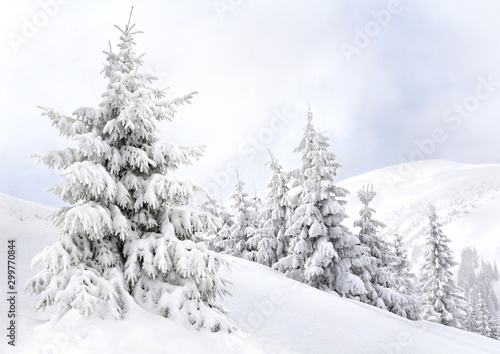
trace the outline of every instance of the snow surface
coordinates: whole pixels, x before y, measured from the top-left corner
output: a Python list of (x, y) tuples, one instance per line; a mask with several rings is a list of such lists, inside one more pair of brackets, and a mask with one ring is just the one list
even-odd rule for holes
[[(73, 311), (69, 312), (55, 325), (46, 321), (52, 314), (29, 314), (34, 299), (21, 290), (26, 280), (36, 272), (29, 267), (32, 257), (59, 238), (58, 233), (44, 217), (52, 208), (0, 194), (0, 262), (5, 263), (8, 238), (17, 240), (17, 283), (18, 299), (17, 348), (9, 347), (4, 333), (1, 337), (0, 353), (290, 353), (500, 353), (500, 342), (460, 330), (422, 321), (412, 322), (373, 307), (326, 293), (296, 282), (264, 266), (233, 257), (234, 265), (232, 272), (223, 275), (234, 284), (229, 287), (233, 295), (222, 301), (241, 330), (231, 334), (199, 332), (144, 310), (129, 298), (127, 315), (123, 321), (94, 318), (86, 320)], [(412, 175), (394, 184), (387, 182), (388, 173), (396, 173), (401, 166), (395, 166), (346, 180), (339, 184), (351, 191), (351, 199), (347, 211), (351, 217), (348, 221), (356, 220), (360, 207), (355, 199), (358, 190), (364, 184), (374, 184), (374, 189), (378, 194), (373, 203), (377, 211), (376, 218), (388, 224), (395, 223), (402, 229), (412, 231), (404, 236), (416, 247), (420, 242), (421, 213), (425, 214), (427, 201), (435, 201), (445, 224), (443, 231), (451, 239), (457, 261), (462, 247), (474, 245), (487, 261), (499, 256), (500, 239), (495, 233), (499, 228), (500, 197), (500, 165), (465, 165), (439, 161), (427, 161), (416, 166)], [(0, 301), (0, 328), (7, 328), (6, 301)], [(5, 271), (0, 276), (0, 288), (5, 295)]]

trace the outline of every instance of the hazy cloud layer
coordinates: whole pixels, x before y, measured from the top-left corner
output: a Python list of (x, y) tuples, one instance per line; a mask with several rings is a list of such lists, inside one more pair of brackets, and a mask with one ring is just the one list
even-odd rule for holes
[(144, 34), (137, 36), (137, 52), (146, 52), (144, 69), (158, 76), (160, 86), (169, 86), (172, 97), (196, 90), (200, 92), (191, 105), (181, 108), (175, 122), (161, 124), (162, 136), (180, 143), (202, 143), (207, 145), (207, 153), (201, 161), (183, 172), (209, 187), (216, 197), (226, 199), (235, 182), (232, 170), (236, 164), (250, 191), (252, 184), (264, 195), (268, 177), (267, 160), (269, 147), (286, 168), (297, 167), (300, 159), (291, 152), (300, 139), (309, 102), (314, 115), (314, 123), (330, 136), (332, 148), (343, 167), (339, 172), (340, 179), (414, 158), (438, 158), (471, 163), (500, 163), (497, 124), (500, 107), (500, 56), (498, 12), (500, 4), (492, 1), (235, 1), (70, 1), (42, 0), (38, 2), (27, 1), (1, 2), (2, 55), (0, 59), (2, 123), (0, 146), (2, 175), (0, 191), (34, 201), (57, 205), (57, 198), (43, 193), (43, 189), (56, 182), (58, 173), (36, 165), (30, 154), (64, 147), (67, 143), (40, 113), (36, 105), (51, 106), (68, 115), (80, 106), (97, 106), (105, 84), (100, 74), (109, 40), (116, 44), (118, 33), (113, 25), (127, 22), (131, 4), (135, 6), (133, 20)]

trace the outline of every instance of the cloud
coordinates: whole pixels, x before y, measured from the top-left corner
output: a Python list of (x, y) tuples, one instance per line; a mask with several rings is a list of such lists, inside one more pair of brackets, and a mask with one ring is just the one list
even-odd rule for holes
[[(308, 102), (314, 114), (314, 123), (330, 136), (332, 148), (343, 167), (339, 172), (340, 179), (399, 162), (415, 149), (415, 140), (424, 139), (436, 128), (446, 129), (450, 139), (437, 147), (432, 157), (468, 162), (499, 162), (496, 117), (500, 104), (495, 95), (483, 102), (461, 129), (453, 130), (443, 119), (443, 112), (473, 93), (479, 77), (491, 75), (500, 81), (500, 46), (495, 45), (500, 25), (494, 15), (500, 6), (491, 2), (429, 1), (400, 1), (400, 8), (375, 35), (368, 35), (369, 43), (347, 62), (340, 43), (353, 45), (358, 31), (375, 30), (376, 17), (389, 8), (391, 1), (337, 2), (241, 1), (221, 16), (210, 1), (161, 2), (148, 0), (135, 5), (134, 20), (144, 33), (137, 37), (138, 52), (146, 52), (144, 69), (158, 75), (162, 86), (170, 86), (171, 97), (195, 90), (200, 91), (191, 106), (182, 107), (174, 121), (160, 125), (162, 137), (181, 143), (205, 143), (208, 151), (199, 163), (183, 172), (204, 183), (214, 182), (212, 176), (226, 170), (227, 164), (236, 161), (249, 188), (253, 182), (263, 195), (269, 175), (266, 166), (268, 146), (287, 169), (297, 167), (300, 159), (291, 152), (301, 138)], [(80, 106), (97, 106), (106, 83), (100, 75), (108, 40), (116, 44), (117, 33), (112, 24), (125, 24), (133, 1), (81, 2), (71, 1), (61, 4), (49, 21), (15, 51), (8, 38), (9, 33), (21, 33), (25, 18), (30, 21), (43, 9), (39, 3), (20, 1), (3, 5), (2, 50), (0, 61), (2, 112), (2, 138), (0, 142), (0, 157), (4, 173), (0, 191), (40, 202), (55, 204), (42, 192), (54, 175), (46, 174), (27, 157), (31, 153), (63, 147), (67, 143), (35, 107), (40, 104), (51, 106), (68, 115)], [(261, 141), (250, 158), (247, 143), (270, 127), (276, 114), (284, 106), (293, 117), (284, 129)], [(234, 175), (218, 195), (224, 199), (233, 191)]]

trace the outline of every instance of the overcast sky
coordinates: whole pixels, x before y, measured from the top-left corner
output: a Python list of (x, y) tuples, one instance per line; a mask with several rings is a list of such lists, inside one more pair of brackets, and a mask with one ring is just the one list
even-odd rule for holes
[(118, 42), (118, 32), (112, 25), (124, 25), (134, 4), (133, 20), (144, 33), (137, 36), (137, 53), (146, 52), (143, 69), (158, 76), (160, 87), (168, 86), (171, 98), (195, 90), (199, 92), (191, 106), (181, 107), (175, 121), (160, 125), (162, 138), (184, 144), (206, 144), (206, 155), (192, 167), (181, 172), (204, 185), (217, 198), (227, 199), (235, 183), (234, 169), (236, 165), (250, 193), (254, 186), (264, 197), (269, 176), (267, 165), (269, 148), (286, 169), (298, 168), (299, 157), (291, 152), (300, 140), (309, 103), (317, 127), (326, 132), (339, 163), (338, 180), (376, 169), (423, 157), (469, 163), (500, 163), (498, 123), (500, 108), (500, 3), (494, 0), (446, 1), (290, 1), (249, 0), (191, 1), (2, 1), (0, 6), (1, 50), (0, 63), (1, 87), (0, 192), (49, 205), (62, 205), (58, 198), (42, 190), (57, 182), (59, 171), (53, 171), (29, 158), (30, 154), (64, 148), (68, 143), (41, 113), (37, 105), (51, 106), (67, 116), (81, 106), (97, 106), (105, 86), (101, 71), (109, 41), (114, 45)]

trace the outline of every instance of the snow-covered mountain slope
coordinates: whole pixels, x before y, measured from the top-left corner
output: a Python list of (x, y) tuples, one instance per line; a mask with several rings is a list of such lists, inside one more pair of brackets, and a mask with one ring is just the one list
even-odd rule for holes
[(392, 234), (396, 230), (403, 236), (407, 244), (412, 261), (416, 261), (424, 243), (428, 223), (427, 219), (428, 203), (433, 201), (438, 212), (439, 220), (443, 226), (443, 231), (452, 240), (451, 247), (455, 253), (455, 260), (460, 262), (460, 251), (467, 246), (475, 246), (484, 260), (492, 261), (496, 258), (500, 260), (500, 238), (498, 232), (500, 225), (500, 165), (484, 164), (469, 165), (440, 160), (425, 160), (411, 165), (407, 164), (393, 166), (374, 171), (339, 182), (341, 186), (352, 192), (348, 199), (347, 212), (350, 217), (346, 225), (351, 227), (353, 221), (358, 218), (361, 204), (357, 199), (357, 192), (363, 185), (372, 184), (377, 196), (372, 204), (377, 213), (375, 217), (385, 223), (388, 227), (386, 231), (388, 241), (392, 241)]
[[(235, 267), (224, 275), (234, 284), (230, 288), (233, 295), (222, 301), (241, 330), (231, 334), (199, 332), (183, 326), (142, 309), (132, 301), (128, 301), (128, 311), (123, 321), (96, 319), (85, 320), (73, 312), (69, 312), (56, 324), (46, 323), (49, 314), (29, 314), (34, 299), (21, 292), (22, 285), (36, 270), (28, 269), (31, 258), (58, 238), (58, 233), (43, 216), (52, 209), (0, 194), (0, 233), (1, 239), (0, 260), (6, 257), (6, 240), (16, 239), (17, 261), (17, 347), (7, 346), (5, 334), (0, 344), (0, 353), (238, 353), (446, 353), (500, 353), (500, 342), (452, 328), (425, 322), (411, 322), (381, 310), (317, 290), (289, 279), (280, 274), (261, 265), (234, 258)], [(7, 328), (7, 301), (0, 301), (0, 328)], [(1, 291), (5, 295), (5, 270), (0, 277)]]

